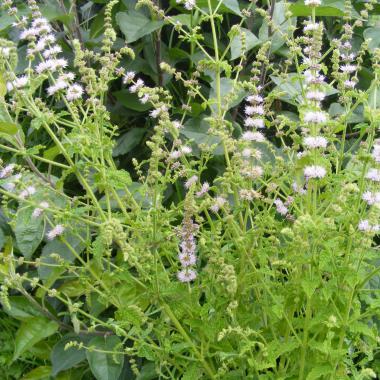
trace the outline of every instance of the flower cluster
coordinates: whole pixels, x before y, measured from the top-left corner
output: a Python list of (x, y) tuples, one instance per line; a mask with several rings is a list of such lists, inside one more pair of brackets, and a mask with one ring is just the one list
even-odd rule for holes
[(197, 275), (195, 269), (193, 269), (196, 264), (197, 260), (196, 253), (196, 243), (195, 236), (200, 226), (193, 222), (193, 220), (186, 213), (186, 215), (183, 221), (182, 228), (179, 234), (181, 238), (180, 248), (180, 252), (178, 256), (180, 262), (183, 269), (178, 272), (177, 276), (180, 282), (190, 282), (196, 279)]

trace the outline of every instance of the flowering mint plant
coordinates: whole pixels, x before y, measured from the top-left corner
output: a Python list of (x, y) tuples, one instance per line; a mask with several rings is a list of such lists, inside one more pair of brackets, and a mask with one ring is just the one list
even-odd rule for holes
[[(50, 18), (35, 0), (27, 0), (27, 6), (3, 0), (4, 11), (13, 19), (9, 36), (0, 39), (0, 147), (2, 152), (0, 191), (2, 201), (0, 295), (3, 310), (19, 322), (12, 361), (37, 356), (37, 369), (45, 378), (86, 378), (89, 369), (95, 379), (371, 379), (380, 372), (378, 315), (380, 168), (379, 112), (380, 47), (369, 38), (358, 39), (356, 33), (371, 34), (376, 3), (345, 1), (337, 9), (320, 0), (307, 0), (293, 4), (287, 1), (249, 2), (200, 0), (177, 2), (166, 8), (150, 0), (140, 0), (135, 4), (113, 0), (105, 4), (100, 19), (101, 31), (89, 29), (94, 37), (86, 42), (76, 7), (73, 24)], [(368, 66), (372, 70), (366, 81), (362, 74)], [(121, 105), (132, 111), (124, 114)], [(330, 19), (340, 17), (335, 25)]]

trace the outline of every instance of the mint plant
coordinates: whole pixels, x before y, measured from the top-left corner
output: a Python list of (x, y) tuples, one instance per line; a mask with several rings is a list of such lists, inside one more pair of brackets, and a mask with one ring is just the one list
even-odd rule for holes
[[(27, 0), (27, 7), (3, 0), (3, 8), (12, 19), (12, 33), (0, 40), (0, 147), (2, 154), (0, 177), (3, 222), (1, 226), (0, 298), (4, 311), (21, 322), (16, 334), (13, 362), (34, 352), (48, 362), (33, 369), (41, 378), (110, 379), (375, 379), (380, 371), (379, 353), (378, 244), (380, 208), (380, 150), (379, 129), (380, 48), (372, 38), (357, 38), (373, 33), (377, 3), (373, 0), (359, 4), (347, 0), (336, 9), (326, 0), (249, 2), (201, 0), (178, 1), (168, 6), (150, 0), (106, 2), (100, 20), (105, 24), (96, 41), (84, 42), (78, 15), (58, 33), (59, 24), (44, 14), (44, 8), (34, 0)], [(128, 115), (127, 121), (137, 127), (118, 137), (125, 124), (113, 99), (113, 88), (122, 89), (114, 93), (136, 112)], [(123, 145), (140, 148), (124, 161)], [(363, 74), (368, 66), (372, 71), (365, 81)]]

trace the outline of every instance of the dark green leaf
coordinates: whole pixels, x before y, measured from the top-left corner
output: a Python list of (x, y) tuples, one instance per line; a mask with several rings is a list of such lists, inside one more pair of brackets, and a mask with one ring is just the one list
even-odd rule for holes
[[(60, 372), (71, 368), (86, 359), (86, 354), (84, 349), (79, 349), (75, 347), (71, 347), (65, 350), (65, 345), (72, 341), (83, 342), (83, 339), (77, 336), (78, 335), (68, 334), (61, 339), (54, 347), (51, 354), (52, 372), (52, 376), (56, 376)], [(91, 337), (86, 337), (85, 342), (89, 341)]]
[(58, 329), (58, 324), (55, 322), (42, 317), (32, 317), (23, 322), (18, 330), (16, 334), (15, 345), (15, 349), (14, 353), (13, 360), (15, 360), (26, 351), (31, 348), (34, 344), (55, 333)]
[[(86, 351), (87, 358), (92, 372), (97, 380), (118, 380), (120, 374), (122, 370), (125, 356), (116, 354), (114, 355), (93, 351)], [(93, 346), (100, 350), (109, 351), (120, 351), (122, 348), (120, 339), (114, 335), (109, 337), (97, 337), (92, 339), (89, 343), (90, 346)]]
[(143, 137), (146, 132), (147, 131), (143, 128), (133, 128), (133, 129), (122, 135), (117, 141), (117, 143), (113, 151), (113, 156), (116, 157), (125, 154), (129, 152), (139, 144)]
[(33, 254), (41, 242), (43, 238), (44, 230), (44, 218), (33, 218), (32, 214), (34, 210), (33, 207), (25, 207), (20, 209), (17, 214), (15, 226), (15, 233), (17, 245), (19, 249), (25, 258), (29, 259)]
[[(245, 54), (250, 50), (261, 43), (261, 42), (250, 30), (243, 28), (241, 28), (243, 34), (244, 33), (246, 37), (246, 49)], [(234, 37), (231, 43), (231, 59), (233, 60), (240, 57), (243, 53), (242, 48), (241, 37), (239, 36), (234, 36)]]
[(164, 21), (153, 21), (148, 18), (143, 14), (139, 12), (133, 10), (128, 12), (120, 12), (116, 14), (116, 21), (126, 38), (126, 42), (129, 43), (136, 41), (142, 37), (153, 32), (161, 27), (164, 23)]

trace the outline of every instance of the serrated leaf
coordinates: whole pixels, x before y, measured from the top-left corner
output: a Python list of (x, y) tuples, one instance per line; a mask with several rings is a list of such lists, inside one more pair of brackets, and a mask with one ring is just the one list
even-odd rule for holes
[(55, 322), (42, 317), (33, 317), (28, 319), (22, 323), (16, 334), (15, 343), (15, 349), (13, 357), (13, 361), (17, 359), (21, 355), (34, 345), (45, 338), (50, 336), (55, 333), (58, 329), (58, 324)]
[[(91, 371), (97, 380), (118, 380), (122, 370), (124, 362), (124, 355), (112, 355), (101, 352), (93, 351), (86, 351), (87, 360), (88, 360)], [(119, 338), (115, 336), (111, 336), (109, 337), (98, 337), (94, 338), (89, 342), (89, 346), (93, 346), (100, 350), (109, 351), (121, 351), (121, 342)]]
[(325, 376), (329, 374), (333, 371), (333, 369), (330, 364), (323, 364), (319, 365), (315, 365), (311, 371), (308, 374), (306, 378), (306, 380), (314, 380), (318, 379), (323, 376)]
[(29, 259), (33, 254), (40, 244), (43, 238), (44, 230), (44, 218), (33, 218), (32, 214), (34, 210), (33, 207), (25, 207), (20, 209), (17, 213), (15, 224), (15, 233), (17, 245), (19, 249), (25, 258)]

